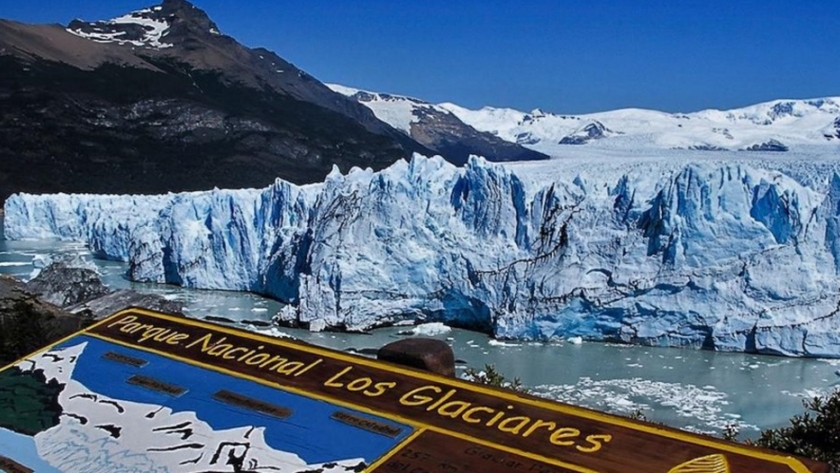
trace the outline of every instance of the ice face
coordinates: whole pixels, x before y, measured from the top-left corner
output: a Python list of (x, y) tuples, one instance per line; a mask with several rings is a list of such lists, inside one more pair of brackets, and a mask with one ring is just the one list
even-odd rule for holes
[(379, 172), (355, 169), (344, 176), (336, 170), (321, 184), (299, 187), (280, 180), (262, 190), (219, 190), (149, 197), (55, 195), (51, 196), (13, 195), (6, 203), (7, 238), (57, 237), (85, 241), (102, 256), (129, 261), (131, 279), (179, 284), (191, 287), (255, 291), (291, 304), (277, 319), (310, 328), (364, 329), (407, 320), (434, 321), (491, 332), (500, 338), (547, 339), (568, 337), (806, 356), (840, 356), (840, 321), (834, 316), (840, 299), (836, 285), (840, 254), (838, 236), (840, 177), (796, 176), (739, 162), (696, 162), (658, 173), (632, 168), (617, 175), (598, 174), (550, 179), (527, 172), (524, 166), (500, 166), (473, 157), (459, 169), (440, 159), (416, 156)]

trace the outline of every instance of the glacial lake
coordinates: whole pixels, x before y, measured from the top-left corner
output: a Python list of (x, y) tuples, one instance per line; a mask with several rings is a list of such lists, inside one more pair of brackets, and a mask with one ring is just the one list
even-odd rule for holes
[[(460, 330), (434, 335), (452, 345), (461, 370), (465, 366), (480, 368), (490, 363), (508, 377), (517, 377), (537, 395), (609, 412), (627, 414), (640, 409), (650, 420), (693, 431), (717, 432), (729, 422), (740, 427), (741, 438), (755, 437), (760, 429), (785, 425), (791, 416), (803, 412), (802, 399), (832, 392), (840, 383), (840, 360), (802, 359), (678, 349), (644, 347), (588, 342), (577, 344), (566, 342), (549, 344), (496, 341), (482, 334)], [(183, 303), (189, 316), (197, 318), (221, 317), (237, 327), (273, 334), (282, 333), (315, 344), (336, 349), (366, 353), (405, 335), (399, 333), (412, 327), (381, 329), (368, 334), (315, 333), (303, 330), (272, 328), (266, 324), (281, 306), (278, 302), (247, 293), (194, 290), (166, 285), (132, 283), (124, 278), (126, 263), (95, 260), (82, 244), (56, 241), (7, 241), (0, 238), (0, 273), (28, 280), (35, 268), (33, 260), (46, 255), (71, 255), (94, 261), (108, 285), (115, 288), (131, 288), (141, 292), (154, 293)]]

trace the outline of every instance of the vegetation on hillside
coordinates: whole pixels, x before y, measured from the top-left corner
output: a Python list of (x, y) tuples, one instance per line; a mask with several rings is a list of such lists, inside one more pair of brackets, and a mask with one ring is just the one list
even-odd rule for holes
[(35, 295), (19, 292), (14, 296), (0, 300), (0, 366), (4, 366), (52, 343), (73, 332), (82, 328), (93, 320), (90, 316), (77, 316), (61, 315), (50, 310), (36, 300)]
[(479, 384), (503, 388), (522, 393), (528, 393), (528, 389), (522, 384), (519, 378), (515, 378), (511, 380), (506, 379), (504, 375), (497, 370), (494, 365), (486, 364), (482, 370), (478, 370), (469, 366), (465, 371), (462, 377), (469, 381)]

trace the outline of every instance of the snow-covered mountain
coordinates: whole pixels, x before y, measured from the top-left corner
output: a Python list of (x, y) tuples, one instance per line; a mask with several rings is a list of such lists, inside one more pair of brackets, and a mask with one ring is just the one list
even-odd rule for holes
[[(86, 22), (76, 19), (69, 24), (66, 30), (70, 33), (96, 42), (117, 44), (159, 49), (172, 47), (173, 43), (163, 42), (162, 37), (169, 34), (173, 23), (169, 13), (164, 14), (164, 9), (162, 5), (152, 7), (132, 12), (110, 20), (102, 20), (94, 22)], [(212, 34), (220, 34), (217, 28), (213, 25), (208, 27), (208, 32)]]
[[(673, 149), (783, 151), (805, 145), (827, 145), (837, 148), (840, 143), (840, 96), (807, 100), (777, 100), (732, 110), (707, 110), (691, 113), (670, 113), (639, 109), (627, 109), (581, 115), (562, 115), (545, 112), (539, 109), (527, 112), (504, 108), (485, 107), (479, 110), (470, 110), (451, 103), (444, 103), (436, 106), (451, 112), (476, 129), (494, 134), (503, 139), (555, 156), (575, 153), (565, 145), (580, 144), (616, 149)], [(580, 140), (594, 132), (597, 139)]]
[(416, 139), (423, 134), (418, 128), (435, 129), (439, 123), (423, 123), (426, 116), (449, 116), (478, 131), (491, 134), (503, 140), (553, 156), (570, 156), (581, 151), (568, 145), (585, 145), (604, 149), (647, 150), (679, 149), (713, 151), (736, 150), (782, 152), (802, 146), (821, 146), (840, 147), (840, 96), (807, 100), (778, 100), (732, 110), (707, 110), (691, 113), (668, 113), (651, 110), (627, 109), (580, 115), (566, 115), (550, 113), (537, 109), (527, 112), (506, 108), (485, 107), (479, 110), (471, 110), (452, 103), (435, 104), (405, 96), (365, 91), (335, 84), (327, 84), (335, 91), (355, 99), (372, 110), (378, 118)]
[(199, 287), (257, 291), (291, 304), (277, 318), (284, 323), (319, 328), (364, 329), (408, 320), (437, 321), (484, 330), (503, 338), (536, 339), (576, 336), (592, 339), (809, 356), (840, 356), (840, 292), (836, 284), (840, 266), (840, 165), (836, 160), (795, 155), (775, 160), (728, 157), (733, 153), (670, 152), (658, 159), (606, 161), (595, 166), (590, 159), (500, 165), (473, 158), (461, 169), (438, 158), (415, 157), (379, 172), (355, 169), (345, 176), (335, 169), (321, 185), (297, 186), (281, 181), (261, 190), (215, 191), (148, 197), (69, 195), (13, 195), (5, 204), (7, 239), (55, 237), (85, 241), (102, 256), (130, 261), (130, 278)]
[(491, 161), (511, 161), (548, 159), (546, 155), (499, 138), (493, 134), (477, 130), (461, 120), (454, 114), (442, 107), (410, 97), (365, 91), (334, 84), (326, 84), (334, 91), (357, 101), (371, 110), (377, 118), (389, 124), (423, 145), (457, 164), (464, 164), (470, 155), (480, 155)]

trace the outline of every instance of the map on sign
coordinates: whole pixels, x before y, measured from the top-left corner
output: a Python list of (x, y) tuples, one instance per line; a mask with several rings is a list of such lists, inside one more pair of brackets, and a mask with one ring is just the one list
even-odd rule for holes
[(576, 472), (587, 473), (735, 473), (760, 472), (827, 473), (823, 465), (532, 398), (286, 340), (280, 340), (188, 319), (130, 308), (0, 371), (0, 472), (273, 472), (532, 473)]

